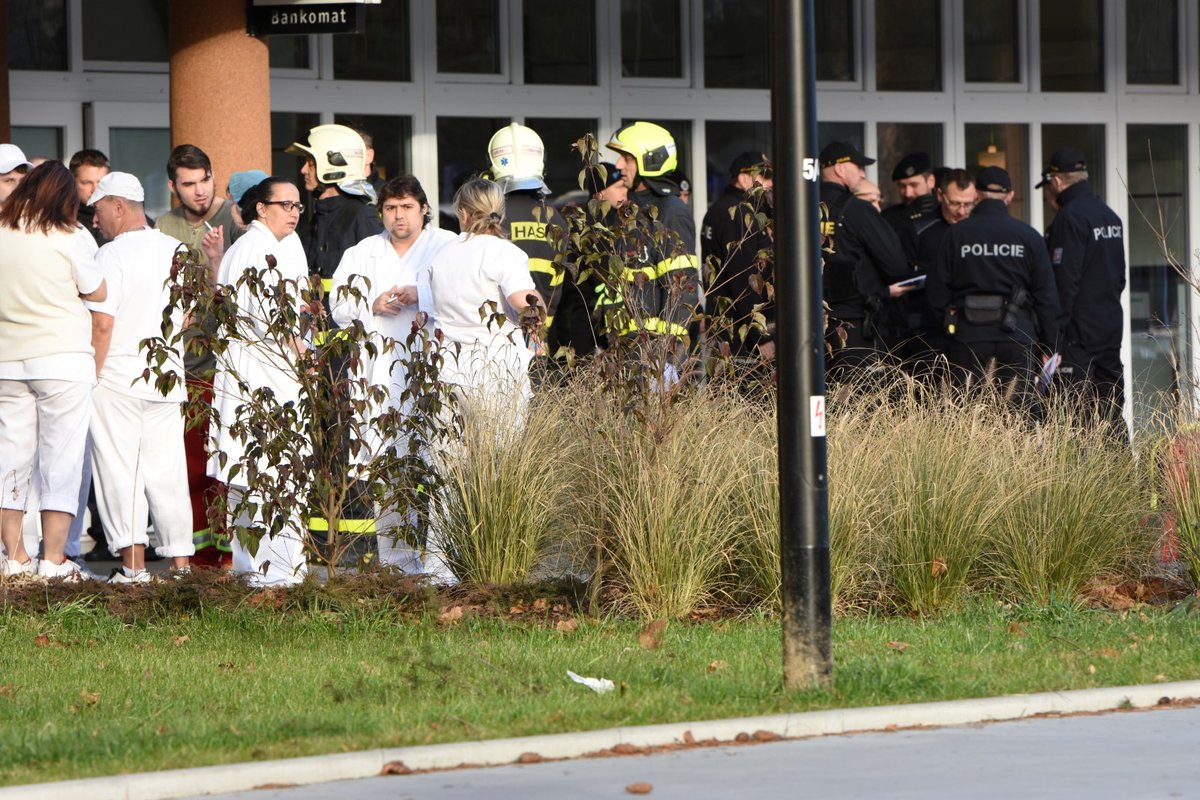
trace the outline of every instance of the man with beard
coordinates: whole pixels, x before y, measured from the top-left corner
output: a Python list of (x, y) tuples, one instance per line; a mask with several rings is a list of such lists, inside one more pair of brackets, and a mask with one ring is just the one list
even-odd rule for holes
[(217, 196), (211, 162), (206, 153), (194, 145), (184, 144), (174, 148), (167, 163), (168, 187), (180, 204), (158, 219), (155, 225), (157, 229), (183, 242), (198, 251), (203, 252), (202, 243), (208, 231), (215, 231), (220, 235), (222, 253), (232, 242), (238, 229), (231, 214), (231, 204)]

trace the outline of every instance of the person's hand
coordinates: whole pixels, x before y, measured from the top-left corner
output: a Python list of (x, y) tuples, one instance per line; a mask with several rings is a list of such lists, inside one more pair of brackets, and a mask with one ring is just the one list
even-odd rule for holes
[(377, 297), (372, 304), (373, 313), (383, 316), (396, 316), (404, 306), (414, 304), (417, 299), (415, 286), (398, 287), (394, 285)]
[(219, 262), (224, 252), (223, 224), (216, 227), (208, 230), (201, 241), (201, 248), (210, 263)]
[(765, 361), (769, 362), (774, 361), (776, 352), (775, 344), (774, 341), (759, 342), (758, 350), (760, 357)]
[(918, 286), (909, 284), (907, 286), (896, 283), (889, 285), (889, 297), (894, 299), (914, 290)]

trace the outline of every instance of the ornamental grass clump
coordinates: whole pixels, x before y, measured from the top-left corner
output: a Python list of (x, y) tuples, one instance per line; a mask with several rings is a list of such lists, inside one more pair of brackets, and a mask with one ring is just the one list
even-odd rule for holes
[(1145, 515), (1145, 486), (1128, 446), (1113, 441), (1099, 425), (1082, 425), (1074, 410), (1065, 406), (1052, 409), (1045, 423), (1033, 431), (1008, 438), (1007, 468), (997, 479), (997, 492), (1003, 499), (1002, 512), (987, 536), (987, 553), (983, 560), (983, 578), (1004, 594), (1023, 602), (1076, 601), (1085, 585), (1097, 577), (1141, 573), (1153, 545), (1141, 521)]
[(758, 408), (724, 393), (680, 392), (669, 405), (660, 406), (649, 425), (601, 392), (594, 393), (590, 414), (576, 414), (576, 419), (588, 426), (578, 431), (591, 445), (584, 467), (589, 509), (577, 520), (588, 536), (596, 563), (595, 576), (622, 604), (645, 618), (681, 618), (729, 586), (736, 531), (741, 523), (742, 507), (734, 501), (733, 487), (745, 478), (752, 450), (741, 434)]
[[(529, 409), (523, 425), (509, 423), (522, 415), (513, 409), (491, 409), (494, 413), (472, 413), (470, 408), (464, 410), (459, 438), (438, 457), (442, 484), (438, 500), (433, 505), (431, 527), (441, 538), (450, 567), (461, 581), (475, 584), (502, 585), (526, 582), (544, 554), (561, 504), (559, 475), (546, 455), (555, 451), (554, 444), (543, 436), (533, 437), (532, 431), (560, 430), (543, 419), (550, 411), (544, 404)], [(516, 399), (492, 398), (493, 403), (520, 402)]]

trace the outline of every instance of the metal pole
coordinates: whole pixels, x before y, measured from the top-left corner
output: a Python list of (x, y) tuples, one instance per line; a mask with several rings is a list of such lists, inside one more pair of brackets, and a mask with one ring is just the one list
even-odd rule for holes
[(784, 685), (791, 690), (827, 684), (832, 677), (831, 622), (825, 423), (824, 353), (819, 218), (813, 0), (774, 0), (772, 120), (774, 157), (776, 324), (778, 383), (778, 425)]

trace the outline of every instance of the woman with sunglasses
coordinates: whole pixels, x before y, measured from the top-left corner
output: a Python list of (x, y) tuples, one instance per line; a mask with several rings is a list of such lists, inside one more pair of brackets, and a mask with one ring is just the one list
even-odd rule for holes
[[(269, 177), (246, 192), (239, 207), (248, 229), (223, 256), (217, 278), (218, 287), (226, 287), (237, 304), (237, 336), (230, 337), (227, 349), (217, 357), (213, 401), (219, 416), (210, 453), (209, 474), (227, 485), (231, 528), (267, 528), (261, 511), (262, 499), (254, 497), (246, 483), (247, 468), (252, 464), (261, 472), (272, 472), (278, 467), (279, 455), (247, 456), (246, 440), (256, 433), (233, 433), (239, 406), (252, 402), (257, 390), (270, 389), (279, 407), (299, 401), (298, 362), (307, 349), (298, 329), (281, 330), (278, 322), (290, 303), (297, 312), (303, 304), (300, 295), (308, 280), (307, 259), (295, 230), (303, 209), (298, 188), (285, 178)], [(302, 581), (307, 571), (304, 549), (305, 528), (298, 508), (274, 536), (264, 534), (254, 554), (235, 534), (232, 544), (234, 572), (241, 573), (255, 586), (288, 585)], [(277, 288), (284, 290), (281, 299), (264, 297)], [(237, 506), (260, 506), (253, 514)], [(259, 291), (251, 290), (251, 283), (259, 283)], [(284, 419), (276, 420), (281, 426), (290, 424)], [(267, 431), (268, 440), (279, 431)], [(241, 462), (240, 471), (231, 469)]]

